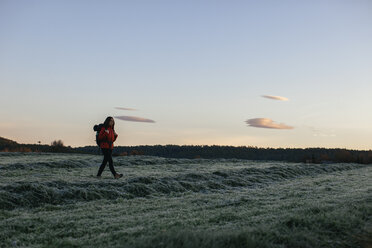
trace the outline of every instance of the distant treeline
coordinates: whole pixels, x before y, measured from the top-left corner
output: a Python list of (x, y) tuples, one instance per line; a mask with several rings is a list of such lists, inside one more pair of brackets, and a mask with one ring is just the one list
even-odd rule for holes
[[(231, 159), (266, 160), (297, 162), (319, 163), (338, 162), (372, 163), (372, 150), (368, 151), (364, 151), (341, 149), (311, 148), (302, 149), (284, 148), (262, 148), (246, 146), (234, 147), (236, 146), (219, 146), (215, 145), (209, 146), (203, 146), (185, 145), (181, 146), (177, 145), (155, 145), (151, 146), (122, 146), (114, 148), (114, 154), (123, 156), (128, 155), (144, 155), (157, 156), (171, 158), (204, 158), (208, 159), (221, 158)], [(80, 148), (74, 148), (80, 152), (93, 153), (98, 150), (96, 147), (82, 147)]]
[(4, 138), (0, 137), (0, 152), (65, 152), (63, 153), (77, 152), (74, 150), (76, 149), (69, 146), (64, 146), (63, 142), (61, 140), (57, 140), (52, 142), (51, 145), (41, 144), (20, 144), (14, 141)]
[[(242, 146), (238, 147), (232, 146), (220, 146), (214, 145), (210, 146), (192, 145), (154, 145), (150, 146), (123, 146), (115, 147), (112, 155), (121, 156), (146, 155), (153, 156), (157, 156), (169, 158), (187, 158), (196, 159), (201, 158), (212, 159), (216, 158), (258, 160), (269, 160), (295, 162), (319, 163), (336, 162), (357, 163), (368, 164), (372, 163), (372, 150), (365, 151), (342, 149), (312, 148), (307, 148), (303, 149), (297, 148), (261, 148), (249, 146)], [(74, 148), (64, 146), (62, 141), (55, 141), (50, 145), (31, 145), (19, 144), (13, 141), (5, 139), (0, 137), (0, 151), (6, 151), (10, 152), (14, 151), (23, 152), (56, 152), (77, 153), (100, 154), (98, 146), (89, 146)]]

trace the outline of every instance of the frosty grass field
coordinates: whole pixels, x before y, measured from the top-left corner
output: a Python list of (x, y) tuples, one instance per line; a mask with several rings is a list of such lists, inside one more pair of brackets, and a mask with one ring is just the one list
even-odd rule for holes
[(0, 153), (0, 247), (7, 247), (371, 247), (372, 225), (372, 166), (357, 164), (312, 164), (252, 161), (228, 159), (172, 159), (142, 156), (114, 157), (116, 171), (124, 174), (124, 178), (113, 180), (107, 165), (101, 179), (94, 178), (103, 157), (96, 155), (17, 153)]

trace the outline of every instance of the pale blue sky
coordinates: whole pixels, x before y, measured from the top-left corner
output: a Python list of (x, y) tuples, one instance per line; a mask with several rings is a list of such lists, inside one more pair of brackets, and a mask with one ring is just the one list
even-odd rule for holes
[[(116, 120), (116, 128), (119, 135), (117, 145), (157, 144), (195, 144), (250, 145), (264, 147), (343, 147), (357, 149), (371, 149), (372, 131), (372, 1), (323, 1), (71, 1), (0, 1), (0, 136), (12, 139), (22, 143), (47, 143), (61, 138), (67, 146), (95, 145), (92, 125), (103, 121), (106, 116), (130, 115), (153, 119), (157, 123), (141, 123)], [(248, 127), (245, 121), (254, 118), (271, 118), (274, 122), (294, 126), (291, 130)], [(261, 95), (285, 96), (291, 100), (283, 102), (262, 98)], [(139, 111), (122, 111), (114, 107), (135, 108)]]

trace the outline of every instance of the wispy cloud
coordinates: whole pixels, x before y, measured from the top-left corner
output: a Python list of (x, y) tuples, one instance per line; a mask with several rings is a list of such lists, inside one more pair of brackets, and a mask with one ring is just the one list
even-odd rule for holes
[(114, 118), (120, 119), (120, 120), (136, 122), (140, 122), (155, 123), (155, 121), (150, 119), (140, 117), (130, 116), (115, 116)]
[(319, 128), (313, 127), (309, 127), (309, 129), (313, 132), (313, 136), (316, 137), (334, 137), (336, 136), (335, 131), (336, 130), (325, 128)]
[(279, 96), (264, 95), (262, 95), (262, 97), (274, 100), (284, 101), (288, 101), (289, 99), (285, 97)]
[(135, 111), (138, 109), (129, 108), (121, 107), (114, 107), (117, 109), (122, 110)]
[(276, 123), (272, 120), (268, 118), (252, 118), (254, 119), (249, 119), (245, 121), (248, 125), (248, 126), (260, 128), (280, 129), (293, 129), (294, 127), (286, 125), (287, 124), (281, 123)]

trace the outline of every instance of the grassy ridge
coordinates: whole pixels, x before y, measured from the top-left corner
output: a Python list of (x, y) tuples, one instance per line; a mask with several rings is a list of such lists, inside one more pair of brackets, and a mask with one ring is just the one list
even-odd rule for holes
[[(28, 181), (23, 181), (4, 186), (0, 192), (0, 209), (12, 209), (18, 207), (37, 207), (47, 203), (52, 204), (64, 204), (79, 201), (90, 201), (98, 199), (107, 199), (143, 197), (151, 195), (170, 194), (175, 194), (181, 192), (209, 192), (223, 190), (232, 190), (237, 187), (259, 187), (263, 185), (272, 184), (284, 180), (296, 178), (303, 176), (315, 176), (319, 174), (361, 168), (367, 166), (347, 164), (334, 164), (326, 166), (322, 165), (316, 165), (298, 164), (300, 165), (279, 166), (273, 166), (265, 168), (247, 168), (231, 170), (217, 170), (209, 172), (193, 173), (171, 176), (157, 178), (152, 176), (144, 177), (136, 177), (122, 180), (118, 182), (97, 181), (67, 182), (59, 180), (46, 182)], [(26, 168), (15, 163), (15, 168)], [(72, 165), (77, 164), (81, 165), (81, 163), (72, 163)], [(51, 168), (55, 168), (54, 164)]]
[(168, 159), (152, 157), (122, 157), (114, 159), (116, 169), (125, 175), (123, 180), (113, 180), (106, 167), (102, 181), (94, 177), (101, 159), (99, 156), (67, 154), (63, 155), (40, 154), (11, 156), (0, 154), (0, 202), (0, 226), (0, 243), (2, 247), (15, 246), (44, 247), (239, 247), (363, 247), (371, 230), (372, 203), (371, 166), (352, 164), (329, 164), (325, 165), (293, 164), (274, 162), (259, 162), (239, 160), (206, 160)]

